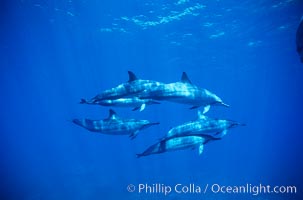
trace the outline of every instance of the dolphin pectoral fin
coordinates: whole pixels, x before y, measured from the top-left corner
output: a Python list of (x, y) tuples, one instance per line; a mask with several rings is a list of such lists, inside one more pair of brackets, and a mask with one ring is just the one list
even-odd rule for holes
[(226, 135), (227, 134), (227, 130), (226, 128), (223, 132), (222, 130), (221, 137), (222, 137)]
[(203, 113), (202, 111), (203, 114), (207, 113), (210, 109), (210, 105), (205, 106), (203, 109)]
[(227, 133), (227, 129), (223, 130), (222, 132), (218, 132), (214, 135), (221, 137), (225, 136)]
[(131, 140), (135, 139), (139, 131), (140, 130), (137, 130), (133, 132), (128, 136), (132, 139)]
[(199, 155), (201, 155), (203, 153), (204, 145), (202, 144), (200, 144), (199, 149)]
[(140, 112), (144, 110), (146, 108), (146, 104), (145, 103), (141, 105), (140, 108)]
[(207, 118), (199, 109), (198, 114), (198, 119), (202, 120), (203, 118), (205, 120)]

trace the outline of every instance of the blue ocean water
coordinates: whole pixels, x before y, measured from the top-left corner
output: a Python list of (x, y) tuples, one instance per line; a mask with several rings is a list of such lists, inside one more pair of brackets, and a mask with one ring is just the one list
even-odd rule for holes
[[(59, 1), (37, 0), (13, 0), (0, 2), (1, 23), (0, 34), (1, 72), (0, 157), (0, 199), (36, 200), (71, 199), (106, 199), (296, 199), (302, 199), (303, 164), (302, 159), (303, 66), (296, 52), (295, 34), (303, 12), (303, 2), (299, 0), (247, 0), (243, 1), (227, 0), (171, 0), (117, 1), (77, 0)], [(148, 107), (142, 112), (135, 112), (130, 108), (114, 108), (118, 115), (125, 118), (147, 119), (161, 124), (141, 131), (136, 139), (131, 140), (126, 136), (112, 136), (90, 132), (73, 124), (71, 120), (75, 118), (105, 119), (108, 115), (108, 107), (78, 104), (81, 98), (88, 98), (128, 80), (127, 70), (133, 71), (139, 78), (161, 81), (167, 83), (180, 81), (182, 72), (186, 72), (193, 83), (214, 92), (229, 104), (230, 108), (212, 107), (208, 113), (210, 117), (236, 120), (248, 125), (230, 130), (223, 139), (206, 145), (203, 154), (199, 156), (197, 150), (178, 151), (138, 158), (136, 156), (165, 135), (170, 128), (197, 118), (197, 110), (190, 110), (189, 106), (166, 102)], [(296, 186), (297, 194), (278, 193), (263, 193), (256, 195), (252, 193), (215, 193), (208, 189), (204, 195), (205, 186), (215, 184), (226, 186), (256, 185), (285, 186)], [(202, 187), (202, 193), (173, 193), (167, 194), (146, 191), (138, 192), (138, 184), (174, 186), (179, 183), (183, 185), (195, 184)], [(129, 193), (126, 187), (132, 183), (136, 190)]]

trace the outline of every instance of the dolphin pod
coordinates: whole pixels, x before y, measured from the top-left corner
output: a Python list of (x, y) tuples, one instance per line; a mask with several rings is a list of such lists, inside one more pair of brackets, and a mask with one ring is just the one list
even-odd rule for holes
[(90, 104), (106, 106), (113, 106), (128, 107), (132, 106), (136, 110), (140, 109), (140, 111), (143, 111), (147, 105), (156, 104), (160, 103), (152, 99), (144, 98), (146, 99), (140, 99), (140, 93), (153, 91), (154, 88), (158, 88), (165, 83), (150, 80), (146, 80), (138, 79), (134, 73), (128, 70), (129, 80), (125, 83), (119, 84), (119, 85), (110, 89), (104, 91), (89, 100), (81, 99), (80, 103), (85, 104)]
[(181, 125), (171, 128), (165, 136), (157, 143), (153, 145), (148, 148), (142, 153), (137, 155), (137, 157), (147, 156), (153, 154), (157, 154), (172, 151), (186, 149), (194, 149), (198, 146), (199, 151), (199, 155), (201, 155), (203, 151), (205, 144), (211, 141), (219, 140), (223, 138), (227, 134), (227, 130), (234, 127), (239, 126), (244, 126), (246, 125), (232, 120), (216, 119), (210, 118), (198, 111), (198, 119), (194, 121), (187, 122)]
[(167, 101), (190, 105), (191, 105), (191, 109), (197, 108), (201, 106), (204, 107), (211, 105), (219, 105), (229, 107), (229, 105), (225, 104), (218, 96), (211, 92), (203, 88), (200, 88), (192, 83), (185, 72), (182, 73), (181, 81), (176, 82), (167, 84), (161, 82), (150, 80), (146, 80), (138, 79), (136, 75), (132, 72), (128, 70), (129, 78), (128, 82), (119, 85), (110, 89), (104, 91), (92, 98), (88, 100), (82, 98), (80, 103), (85, 104), (89, 104), (107, 106), (134, 107), (133, 111), (134, 110), (138, 110), (143, 111), (147, 105), (155, 104), (159, 104), (158, 100), (159, 101)]
[[(190, 105), (190, 109), (202, 107), (203, 111), (198, 111), (198, 118), (193, 121), (186, 122), (170, 129), (164, 137), (141, 153), (136, 155), (139, 157), (186, 149), (193, 149), (198, 148), (200, 156), (204, 149), (204, 145), (212, 141), (221, 140), (227, 133), (228, 129), (239, 126), (244, 126), (244, 124), (231, 120), (210, 118), (205, 115), (212, 106), (220, 106), (229, 107), (229, 105), (225, 104), (220, 97), (213, 93), (192, 83), (185, 72), (182, 73), (181, 80), (176, 82), (166, 84), (158, 81), (138, 79), (134, 72), (128, 71), (129, 79), (128, 81), (110, 89), (105, 90), (94, 97), (90, 99), (81, 99), (80, 103), (94, 105), (122, 107), (133, 107), (133, 110), (138, 110), (143, 111), (147, 105), (160, 104), (160, 101), (167, 101)], [(73, 119), (74, 123), (92, 132), (97, 132), (112, 135), (128, 135), (133, 140), (141, 130), (160, 123), (158, 122), (151, 122), (147, 120), (141, 120), (122, 118), (119, 117), (114, 110), (110, 109), (108, 117), (102, 120), (80, 119)]]

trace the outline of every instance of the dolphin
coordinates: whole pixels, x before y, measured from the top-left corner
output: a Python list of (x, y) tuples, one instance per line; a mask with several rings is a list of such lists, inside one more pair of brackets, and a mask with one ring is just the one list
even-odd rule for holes
[(138, 94), (139, 98), (145, 99), (164, 100), (184, 104), (192, 105), (191, 109), (197, 108), (201, 106), (209, 108), (210, 105), (219, 105), (229, 107), (229, 105), (225, 104), (218, 96), (211, 92), (205, 89), (200, 88), (192, 83), (185, 72), (182, 73), (181, 81), (176, 82), (167, 84), (161, 84), (155, 87), (150, 91), (144, 91)]
[(99, 101), (106, 100), (113, 100), (123, 98), (134, 97), (139, 93), (144, 91), (148, 91), (151, 88), (157, 87), (163, 84), (163, 83), (151, 80), (146, 80), (138, 79), (134, 73), (130, 71), (128, 71), (129, 78), (128, 82), (124, 83), (121, 84), (113, 88), (106, 90), (89, 100), (88, 101), (92, 103), (98, 103)]
[(204, 147), (205, 144), (212, 140), (218, 140), (221, 138), (215, 138), (211, 136), (207, 135), (201, 135), (199, 136), (186, 136), (178, 137), (162, 140), (146, 149), (143, 153), (137, 155), (138, 158), (143, 156), (147, 156), (153, 154), (158, 154), (167, 152), (172, 151), (187, 149), (195, 149), (197, 146), (199, 149), (199, 155), (201, 155), (203, 151)]
[(300, 23), (297, 29), (296, 36), (296, 48), (298, 53), (300, 57), (301, 62), (303, 63), (303, 16), (300, 21)]
[(92, 100), (94, 101), (89, 100), (81, 99), (81, 104), (86, 104), (97, 105), (106, 106), (125, 107), (134, 107), (133, 111), (138, 110), (142, 111), (147, 107), (145, 106), (155, 104), (159, 104), (161, 103), (151, 99), (141, 99), (137, 97), (132, 97), (134, 98), (122, 98), (116, 99), (98, 100), (100, 101)]
[(200, 111), (198, 111), (198, 119), (194, 121), (187, 122), (181, 125), (171, 128), (163, 139), (174, 138), (172, 137), (188, 136), (192, 135), (196, 136), (203, 135), (209, 135), (213, 137), (220, 138), (221, 138), (227, 134), (227, 130), (238, 126), (245, 126), (245, 124), (242, 124), (238, 122), (232, 120), (220, 119), (211, 118), (206, 116)]
[(102, 120), (80, 119), (76, 119), (72, 120), (74, 123), (85, 128), (86, 129), (93, 132), (99, 132), (104, 134), (115, 135), (129, 135), (130, 138), (133, 139), (135, 138), (140, 130), (147, 128), (153, 125), (158, 125), (159, 123), (158, 122), (154, 123), (152, 123), (147, 120), (125, 119), (120, 118), (116, 113), (114, 110), (110, 109), (108, 118)]

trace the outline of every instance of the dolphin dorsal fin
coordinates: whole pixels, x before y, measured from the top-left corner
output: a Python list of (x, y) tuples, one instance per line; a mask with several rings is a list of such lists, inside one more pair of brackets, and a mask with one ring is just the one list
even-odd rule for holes
[(111, 109), (109, 111), (109, 115), (108, 119), (117, 119), (117, 115), (115, 111)]
[(130, 82), (134, 81), (138, 79), (135, 74), (131, 71), (128, 71), (129, 78), (128, 82)]
[(187, 72), (184, 72), (182, 73), (181, 82), (185, 83), (192, 84), (192, 83), (189, 79), (186, 73)]

